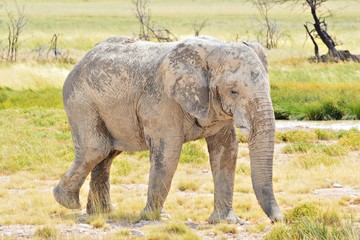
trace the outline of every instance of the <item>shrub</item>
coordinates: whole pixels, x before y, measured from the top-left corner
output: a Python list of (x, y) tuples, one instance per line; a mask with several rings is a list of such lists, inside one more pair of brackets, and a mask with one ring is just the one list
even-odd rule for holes
[(327, 210), (325, 211), (321, 210), (316, 206), (309, 203), (299, 205), (285, 214), (285, 221), (288, 225), (280, 224), (276, 225), (273, 230), (265, 238), (266, 240), (295, 239), (341, 239), (345, 240), (350, 239), (359, 239), (359, 229), (347, 222), (342, 222), (338, 213), (333, 210)]
[(189, 142), (185, 144), (184, 143), (182, 150), (180, 158), (180, 163), (202, 163), (207, 162), (208, 157), (203, 148), (198, 142)]
[(288, 120), (290, 117), (290, 113), (279, 106), (277, 105), (274, 106), (274, 111), (275, 119), (280, 120)]
[(304, 218), (310, 218), (315, 219), (319, 211), (319, 209), (314, 205), (309, 203), (305, 203), (300, 205), (299, 205), (294, 208), (286, 213), (284, 216), (285, 222), (289, 224), (295, 223), (295, 222), (299, 221)]
[(118, 160), (120, 161), (116, 161), (116, 174), (120, 176), (127, 176), (131, 173), (132, 169), (132, 166), (127, 160), (123, 159)]

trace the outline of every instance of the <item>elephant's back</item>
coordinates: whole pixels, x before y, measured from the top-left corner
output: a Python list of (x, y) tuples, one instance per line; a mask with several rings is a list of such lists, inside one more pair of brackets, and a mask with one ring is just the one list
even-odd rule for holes
[[(130, 96), (134, 97), (142, 93), (141, 92), (149, 83), (154, 84), (157, 72), (162, 60), (171, 49), (174, 43), (154, 43), (142, 41), (129, 37), (112, 37), (98, 44), (90, 51), (79, 62), (70, 73), (65, 82), (64, 87), (64, 100), (74, 93), (74, 89), (79, 89), (75, 92), (82, 92), (90, 97), (93, 96), (102, 96), (115, 97), (119, 100), (123, 98), (128, 100)], [(96, 100), (101, 102), (101, 99)]]

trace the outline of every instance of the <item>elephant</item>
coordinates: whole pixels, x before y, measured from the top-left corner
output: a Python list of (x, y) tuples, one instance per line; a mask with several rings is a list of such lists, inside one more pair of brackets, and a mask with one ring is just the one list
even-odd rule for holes
[(282, 215), (274, 195), (272, 179), (274, 146), (275, 118), (270, 95), (266, 53), (260, 44), (251, 43), (227, 42), (207, 37), (193, 37), (178, 42), (158, 43), (144, 41), (131, 37), (120, 36), (110, 38), (98, 44), (80, 60), (66, 78), (63, 88), (63, 101), (73, 139), (75, 151), (75, 159), (69, 168), (62, 176), (53, 193), (57, 202), (69, 209), (80, 209), (79, 192), (87, 176), (91, 171), (90, 187), (86, 209), (88, 214), (111, 212), (109, 173), (113, 159), (123, 151), (150, 150), (150, 170), (146, 206), (139, 215), (144, 218), (158, 219), (163, 209), (179, 159), (183, 143), (202, 138), (206, 139), (214, 185), (214, 209), (208, 220), (212, 225), (222, 221), (235, 222), (240, 221), (233, 209), (233, 200), (234, 182), (238, 148), (236, 127), (248, 134), (248, 143), (250, 159), (252, 185), (259, 204), (271, 221), (282, 221)]

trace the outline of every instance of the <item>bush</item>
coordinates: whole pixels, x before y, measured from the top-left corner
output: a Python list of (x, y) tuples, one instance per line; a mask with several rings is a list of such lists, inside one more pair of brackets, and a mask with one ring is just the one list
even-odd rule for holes
[(280, 224), (276, 225), (273, 230), (265, 238), (266, 240), (295, 239), (339, 239), (343, 240), (354, 239), (359, 239), (359, 229), (347, 222), (342, 222), (338, 213), (333, 210), (322, 211), (316, 206), (309, 203), (299, 205), (285, 214), (285, 221), (288, 225)]
[(310, 218), (315, 219), (319, 211), (319, 209), (314, 205), (309, 203), (305, 203), (300, 205), (299, 205), (294, 208), (286, 213), (284, 216), (285, 222), (289, 224), (295, 223), (298, 221), (299, 221), (304, 218)]
[(189, 142), (184, 144), (182, 150), (180, 158), (180, 163), (203, 163), (207, 162), (208, 158), (208, 157), (200, 143), (196, 142)]
[(116, 168), (115, 173), (120, 176), (127, 176), (131, 173), (132, 169), (133, 169), (131, 164), (128, 161), (124, 159), (120, 159), (119, 161), (116, 161)]
[(275, 119), (280, 120), (289, 120), (290, 116), (290, 113), (279, 106), (275, 105), (274, 107), (274, 111)]

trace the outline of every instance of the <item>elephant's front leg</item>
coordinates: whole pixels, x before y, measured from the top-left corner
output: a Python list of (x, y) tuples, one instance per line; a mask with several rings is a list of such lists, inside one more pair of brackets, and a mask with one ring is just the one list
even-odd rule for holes
[(173, 176), (177, 167), (181, 151), (183, 140), (181, 137), (171, 137), (167, 138), (160, 137), (156, 138), (147, 138), (150, 149), (150, 169), (147, 200), (146, 206), (141, 213), (141, 217), (144, 219), (148, 219), (152, 220), (159, 219), (163, 206), (165, 200), (167, 196), (170, 189)]
[(235, 214), (232, 209), (233, 198), (234, 180), (238, 148), (238, 143), (234, 126), (231, 124), (222, 129), (220, 132), (206, 139), (209, 153), (211, 166), (214, 182), (214, 210), (209, 219), (209, 223), (215, 224), (223, 220), (233, 223), (237, 223), (240, 219)]
[(88, 195), (87, 210), (86, 208), (88, 214), (99, 213), (106, 213), (110, 212), (112, 208), (111, 204), (110, 195), (110, 185), (109, 180), (110, 170), (113, 158), (114, 158), (121, 152), (117, 151), (112, 151), (109, 156), (95, 166), (91, 173), (90, 189)]

